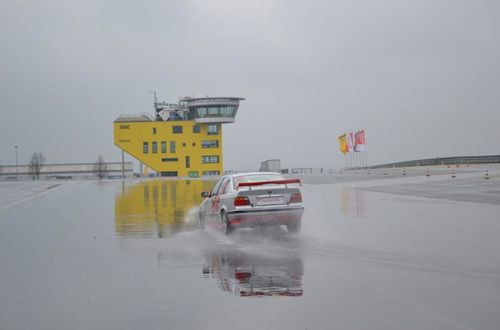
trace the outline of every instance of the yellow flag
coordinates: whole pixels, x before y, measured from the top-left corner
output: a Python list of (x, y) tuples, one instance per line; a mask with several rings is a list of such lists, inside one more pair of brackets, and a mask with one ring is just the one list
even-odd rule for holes
[(348, 149), (346, 137), (346, 134), (344, 134), (338, 137), (339, 144), (340, 150), (344, 155), (346, 153)]

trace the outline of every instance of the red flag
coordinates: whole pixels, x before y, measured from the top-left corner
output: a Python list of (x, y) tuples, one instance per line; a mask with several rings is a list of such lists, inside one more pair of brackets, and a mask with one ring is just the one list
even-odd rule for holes
[(364, 151), (366, 150), (365, 139), (365, 133), (364, 129), (363, 129), (356, 132), (355, 137), (355, 143), (354, 150), (357, 152)]

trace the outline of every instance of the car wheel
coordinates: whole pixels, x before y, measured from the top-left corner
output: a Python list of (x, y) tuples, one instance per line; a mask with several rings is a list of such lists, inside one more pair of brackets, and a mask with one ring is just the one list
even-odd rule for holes
[(301, 227), (301, 222), (299, 221), (295, 221), (297, 222), (292, 222), (286, 225), (289, 233), (298, 233), (300, 231)]
[(227, 216), (223, 210), (221, 213), (222, 229), (223, 233), (227, 235), (228, 235), (233, 231), (233, 227), (230, 225), (229, 220)]

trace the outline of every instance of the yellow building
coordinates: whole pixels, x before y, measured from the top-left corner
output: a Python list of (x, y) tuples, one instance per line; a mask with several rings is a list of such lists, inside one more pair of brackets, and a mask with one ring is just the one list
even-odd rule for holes
[(169, 104), (155, 102), (156, 118), (151, 118), (147, 115), (133, 116), (120, 116), (114, 123), (114, 141), (115, 145), (162, 176), (187, 177), (197, 177), (213, 175), (219, 175), (223, 172), (222, 123), (233, 123), (242, 98), (230, 97), (207, 98), (182, 98), (178, 104)]

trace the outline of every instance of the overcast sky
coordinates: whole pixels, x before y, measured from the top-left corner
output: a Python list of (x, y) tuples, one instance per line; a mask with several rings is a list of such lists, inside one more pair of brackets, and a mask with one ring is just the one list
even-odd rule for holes
[(19, 146), (19, 163), (27, 163), (33, 151), (42, 150), (49, 162), (94, 162), (100, 153), (108, 161), (120, 161), (120, 150), (113, 145), (113, 120), (119, 115), (153, 111), (151, 90), (157, 90), (161, 100), (175, 102), (182, 96), (237, 96), (247, 98), (241, 104), (235, 123), (223, 125), (225, 169), (256, 169), (264, 159), (281, 158), (283, 167), (340, 167), (344, 162), (338, 147), (337, 136), (350, 129), (365, 128), (369, 164), (441, 156), (500, 154), (500, 1), (383, 1), (321, 1), (265, 0), (239, 1), (224, 0), (172, 1), (81, 1), (1, 0), (0, 7), (0, 164), (15, 164), (14, 144)]

